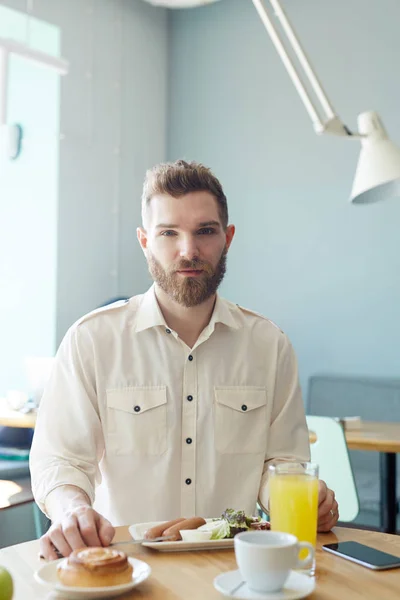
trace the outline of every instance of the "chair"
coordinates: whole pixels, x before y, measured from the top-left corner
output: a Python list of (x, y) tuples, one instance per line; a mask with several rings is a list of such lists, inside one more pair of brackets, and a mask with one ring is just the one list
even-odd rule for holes
[(336, 498), (339, 505), (340, 521), (345, 522), (353, 521), (359, 513), (359, 501), (347, 447), (345, 436), (341, 425), (333, 418), (314, 416), (306, 416), (308, 429), (316, 434), (317, 440), (311, 444), (311, 460), (319, 465), (319, 475), (335, 493)]

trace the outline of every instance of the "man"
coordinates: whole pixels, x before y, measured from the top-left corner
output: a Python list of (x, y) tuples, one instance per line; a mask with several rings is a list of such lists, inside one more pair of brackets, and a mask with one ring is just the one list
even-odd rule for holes
[[(210, 170), (199, 164), (180, 161), (172, 164), (162, 164), (147, 173), (142, 198), (142, 227), (136, 231), (155, 285), (145, 294), (92, 312), (72, 326), (59, 348), (52, 375), (42, 400), (31, 453), (32, 482), (36, 501), (52, 520), (52, 526), (40, 541), (44, 557), (54, 559), (57, 550), (67, 557), (72, 549), (85, 545), (109, 545), (114, 533), (113, 525), (173, 519), (182, 516), (217, 516), (230, 506), (254, 514), (257, 501), (268, 508), (267, 467), (273, 461), (308, 461), (309, 444), (294, 352), (286, 335), (267, 319), (220, 298), (216, 293), (225, 273), (227, 254), (236, 229), (228, 223), (227, 201), (221, 185)], [(321, 481), (319, 501), (319, 531), (329, 530), (338, 520), (338, 507), (333, 493)]]

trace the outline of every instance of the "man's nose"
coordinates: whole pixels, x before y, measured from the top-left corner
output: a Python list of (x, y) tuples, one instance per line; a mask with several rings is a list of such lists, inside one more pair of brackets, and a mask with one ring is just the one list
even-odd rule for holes
[(181, 239), (180, 252), (180, 257), (185, 259), (192, 260), (197, 257), (199, 253), (196, 238), (193, 236), (188, 236)]

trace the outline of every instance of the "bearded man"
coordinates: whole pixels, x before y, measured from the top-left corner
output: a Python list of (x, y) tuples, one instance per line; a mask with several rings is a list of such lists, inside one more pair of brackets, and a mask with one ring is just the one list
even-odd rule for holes
[[(87, 314), (70, 328), (61, 344), (56, 357), (54, 369), (41, 402), (30, 458), (33, 491), (37, 503), (53, 522), (39, 544), (46, 559), (55, 559), (58, 553), (66, 556), (81, 546), (107, 546), (114, 536), (114, 526), (195, 516), (216, 517), (229, 507), (255, 514), (257, 504), (268, 511), (267, 473), (270, 462), (309, 461), (309, 439), (298, 377), (296, 357), (287, 336), (268, 319), (222, 298), (216, 292), (225, 274), (227, 255), (235, 233), (235, 225), (229, 224), (227, 202), (221, 183), (205, 165), (181, 161), (158, 165), (146, 173), (142, 198), (142, 226), (136, 232), (155, 284), (145, 293)], [(333, 493), (321, 480), (319, 491), (318, 530), (327, 531), (338, 522), (338, 507)]]

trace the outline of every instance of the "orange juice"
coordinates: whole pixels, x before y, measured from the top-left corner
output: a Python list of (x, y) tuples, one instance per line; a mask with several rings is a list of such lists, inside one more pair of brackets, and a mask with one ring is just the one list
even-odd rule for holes
[(306, 541), (315, 546), (316, 542), (318, 506), (318, 478), (310, 475), (300, 474), (280, 473), (270, 477), (269, 485), (270, 491), (270, 510), (271, 530), (280, 531), (295, 535), (299, 541)]

